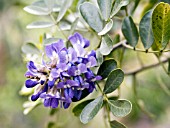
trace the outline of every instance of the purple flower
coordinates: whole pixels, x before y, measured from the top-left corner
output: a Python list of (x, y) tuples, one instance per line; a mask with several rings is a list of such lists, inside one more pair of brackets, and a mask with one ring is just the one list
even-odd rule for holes
[(32, 101), (34, 101), (38, 99), (39, 98), (43, 99), (45, 108), (46, 107), (56, 108), (60, 105), (61, 107), (68, 108), (72, 102), (76, 100), (76, 101), (81, 100), (81, 97), (84, 97), (82, 92), (86, 91), (88, 94), (92, 92), (95, 88), (95, 81), (101, 80), (101, 76), (97, 76), (92, 72), (91, 67), (97, 66), (96, 56), (96, 52), (93, 50), (89, 52), (85, 50), (90, 44), (88, 40), (82, 37), (83, 36), (78, 33), (73, 34), (75, 35), (70, 36), (68, 40), (70, 41), (73, 47), (65, 48), (63, 40), (60, 39), (58, 42), (50, 44), (45, 47), (46, 56), (51, 60), (47, 62), (44, 59), (42, 64), (38, 65), (33, 62), (32, 61), (28, 62), (27, 67), (28, 71), (25, 74), (26, 77), (30, 79), (26, 80), (25, 84), (27, 88), (35, 88), (34, 93), (31, 97)]

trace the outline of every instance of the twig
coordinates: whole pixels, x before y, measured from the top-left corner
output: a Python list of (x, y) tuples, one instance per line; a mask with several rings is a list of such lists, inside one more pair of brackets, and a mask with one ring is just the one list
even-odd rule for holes
[[(129, 71), (129, 72), (124, 71), (125, 73), (125, 75), (131, 75), (141, 72), (150, 68), (152, 68), (160, 65), (159, 61), (158, 63), (153, 64), (146, 66), (140, 68), (133, 71)], [(161, 62), (161, 63), (165, 63), (169, 61), (167, 60), (170, 58), (168, 58), (162, 61)]]

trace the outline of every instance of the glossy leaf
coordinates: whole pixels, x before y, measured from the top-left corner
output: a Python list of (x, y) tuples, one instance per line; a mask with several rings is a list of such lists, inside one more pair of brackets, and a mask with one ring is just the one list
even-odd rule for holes
[(92, 101), (94, 100), (92, 98), (91, 100), (87, 100), (82, 102), (74, 107), (72, 111), (73, 112), (75, 116), (79, 116), (86, 105)]
[(94, 117), (98, 112), (102, 106), (103, 102), (103, 97), (101, 96), (97, 98), (91, 102), (86, 106), (85, 107), (81, 113), (80, 117), (80, 121), (85, 124), (87, 123), (94, 118)]
[(167, 45), (170, 39), (170, 5), (166, 3), (161, 2), (161, 3), (158, 4), (154, 10), (152, 16), (152, 26), (155, 43), (159, 50), (161, 50), (165, 49), (166, 45)]
[(130, 101), (126, 100), (109, 100), (109, 103), (108, 101), (110, 108), (110, 109), (113, 115), (117, 117), (124, 117), (130, 113), (132, 109), (132, 105)]
[(28, 25), (27, 24), (27, 29), (41, 28), (45, 28), (53, 26), (55, 24), (53, 22), (43, 21), (37, 21), (32, 23)]
[(23, 45), (21, 49), (23, 53), (24, 52), (26, 54), (39, 54), (40, 52), (38, 48), (32, 43), (27, 43)]
[(142, 42), (145, 48), (145, 49), (149, 49), (153, 43), (154, 41), (153, 35), (151, 22), (152, 20), (152, 10), (150, 11), (145, 14), (140, 22), (139, 27), (139, 32), (141, 39)]
[(83, 18), (91, 28), (95, 30), (97, 32), (98, 32), (102, 31), (103, 27), (103, 22), (101, 18), (100, 14), (97, 7), (92, 4), (88, 2), (83, 2), (85, 3), (81, 4), (79, 10), (80, 8), (80, 12)]
[(111, 59), (104, 61), (99, 68), (98, 73), (97, 74), (103, 77), (101, 78), (104, 79), (108, 76), (111, 71), (117, 68), (117, 63), (114, 59)]
[(74, 0), (64, 0), (63, 4), (62, 5), (59, 13), (56, 21), (59, 22), (63, 17), (68, 9), (71, 5), (73, 1)]
[(125, 126), (121, 123), (115, 120), (111, 121), (110, 124), (111, 128), (126, 128), (126, 126)]
[(110, 93), (117, 89), (121, 84), (123, 82), (124, 76), (124, 72), (120, 69), (116, 69), (112, 71), (111, 72), (108, 77), (104, 88), (103, 92), (106, 94)]
[(113, 20), (111, 19), (105, 26), (102, 31), (97, 34), (100, 35), (104, 35), (111, 30), (111, 29), (113, 25)]
[(134, 22), (133, 23), (133, 19), (131, 17), (127, 17), (123, 20), (122, 27), (122, 32), (125, 37), (126, 38), (128, 43), (133, 47), (135, 47), (138, 42), (139, 36), (137, 28)]
[(101, 13), (105, 21), (107, 21), (110, 16), (112, 6), (113, 2), (113, 0), (97, 0), (99, 7), (101, 11)]
[(48, 15), (49, 13), (48, 9), (36, 6), (32, 5), (24, 7), (24, 10), (29, 13), (31, 14), (38, 15)]
[(100, 48), (99, 48), (102, 55), (107, 55), (112, 51), (113, 47), (113, 42), (111, 38), (107, 35), (106, 35), (102, 37), (102, 39), (101, 43)]
[(125, 6), (129, 4), (129, 0), (115, 0), (115, 3), (111, 12), (111, 17), (110, 15), (111, 19), (121, 8), (121, 7)]

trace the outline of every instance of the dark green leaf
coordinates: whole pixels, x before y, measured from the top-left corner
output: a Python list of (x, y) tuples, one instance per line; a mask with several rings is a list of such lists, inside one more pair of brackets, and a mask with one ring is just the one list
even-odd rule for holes
[(111, 121), (110, 124), (111, 128), (126, 128), (126, 126), (125, 126), (121, 123), (115, 120)]
[(113, 115), (117, 117), (124, 117), (130, 113), (132, 109), (132, 105), (130, 101), (126, 100), (109, 100), (109, 103), (108, 101), (110, 108), (110, 109)]
[(106, 22), (110, 16), (112, 6), (113, 2), (113, 0), (97, 0), (99, 7), (101, 11), (103, 17)]
[(39, 7), (37, 6), (32, 5), (24, 7), (24, 10), (29, 13), (31, 14), (38, 15), (48, 15), (49, 13), (48, 9), (46, 8)]
[(56, 128), (55, 123), (56, 122), (49, 122), (47, 128)]
[(117, 63), (114, 59), (111, 59), (104, 61), (99, 68), (98, 73), (97, 74), (103, 77), (101, 78), (104, 79), (108, 76), (111, 71), (117, 68)]
[(56, 22), (59, 22), (63, 17), (68, 9), (72, 4), (73, 0), (64, 0), (63, 4), (62, 5), (59, 13), (57, 18)]
[(107, 98), (110, 100), (116, 100), (120, 97), (116, 96), (112, 96)]
[(151, 22), (152, 18), (152, 10), (150, 11), (145, 14), (140, 22), (139, 27), (139, 33), (143, 44), (145, 48), (145, 49), (149, 49), (150, 48), (154, 41), (153, 35)]
[(95, 99), (90, 99), (92, 100), (87, 100), (82, 102), (74, 107), (72, 111), (73, 112), (75, 116), (79, 116), (84, 108), (87, 104), (94, 100)]
[(125, 6), (129, 4), (129, 0), (115, 0), (115, 3), (111, 12), (111, 14), (110, 18), (112, 18), (121, 8), (121, 7)]
[(170, 5), (166, 3), (161, 2), (161, 3), (158, 4), (154, 10), (152, 16), (152, 26), (154, 38), (154, 42), (158, 48), (160, 50), (161, 50), (165, 49), (166, 45), (167, 45), (170, 39)]
[(27, 43), (23, 45), (21, 49), (23, 53), (24, 52), (26, 54), (39, 54), (40, 52), (38, 48), (32, 43)]
[(99, 49), (100, 49), (100, 53), (103, 55), (107, 55), (112, 51), (113, 47), (113, 42), (111, 38), (108, 36), (110, 35), (106, 35), (102, 37), (102, 41)]
[(111, 29), (113, 25), (113, 20), (111, 19), (105, 26), (102, 31), (97, 34), (100, 35), (104, 35), (111, 30)]
[(110, 93), (117, 89), (123, 81), (124, 77), (124, 72), (120, 69), (116, 69), (112, 71), (109, 75), (106, 82), (103, 92), (106, 94)]
[(98, 32), (102, 31), (103, 27), (103, 22), (101, 18), (100, 14), (97, 7), (92, 4), (88, 2), (83, 2), (85, 3), (81, 4), (79, 10), (80, 8), (80, 12), (85, 21), (89, 24), (89, 26), (95, 30), (97, 32)]
[(133, 47), (135, 47), (138, 42), (139, 35), (138, 32), (136, 25), (134, 23), (132, 18), (131, 17), (127, 17), (123, 20), (122, 27), (122, 32), (125, 37), (126, 38), (128, 43)]
[(53, 22), (41, 21), (37, 21), (32, 23), (28, 25), (27, 24), (27, 29), (41, 28), (45, 28), (53, 26), (55, 24)]
[(80, 117), (80, 121), (85, 124), (87, 123), (94, 118), (94, 117), (98, 112), (102, 106), (103, 102), (103, 97), (101, 96), (97, 98), (91, 102), (86, 106), (85, 107), (81, 113)]
[(57, 113), (55, 112), (58, 112), (58, 109), (51, 109), (49, 115), (52, 116)]

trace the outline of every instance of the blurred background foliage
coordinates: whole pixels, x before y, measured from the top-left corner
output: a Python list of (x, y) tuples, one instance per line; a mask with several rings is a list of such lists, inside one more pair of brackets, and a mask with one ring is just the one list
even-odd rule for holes
[[(24, 83), (25, 79), (24, 74), (26, 70), (25, 62), (23, 62), (22, 58), (21, 45), (28, 41), (32, 42), (39, 42), (39, 36), (43, 34), (50, 29), (27, 30), (25, 26), (38, 18), (29, 14), (23, 11), (23, 7), (33, 2), (33, 0), (26, 1), (24, 0), (0, 0), (0, 91), (0, 128), (39, 128), (46, 127), (48, 121), (53, 121), (57, 120), (58, 123), (56, 127), (58, 128), (77, 127), (89, 128), (89, 125), (82, 125), (77, 117), (75, 117), (71, 112), (72, 108), (68, 110), (64, 110), (60, 109), (55, 116), (48, 117), (50, 109), (42, 107), (43, 105), (38, 106), (38, 107), (26, 116), (23, 113), (23, 108), (22, 104), (27, 100), (27, 98), (19, 95), (19, 91)], [(169, 96), (162, 90), (160, 85), (165, 84), (170, 90), (170, 80), (168, 76), (163, 71), (162, 67), (154, 67), (154, 68), (147, 70), (137, 74), (137, 86), (138, 98), (140, 99), (139, 103), (144, 107), (144, 111), (140, 110), (135, 103), (132, 92), (132, 76), (127, 76), (124, 82), (121, 87), (121, 97), (129, 99), (133, 104), (133, 108), (131, 114), (121, 120), (130, 128), (169, 128), (170, 124), (170, 107)], [(144, 65), (151, 64), (157, 62), (157, 60), (155, 56), (151, 54), (141, 53), (137, 53), (133, 51), (126, 50), (122, 65), (124, 70), (128, 71), (129, 70), (137, 68), (141, 66), (141, 64), (137, 57), (138, 55), (144, 64)], [(142, 17), (138, 15), (142, 10), (142, 15), (148, 10), (154, 6), (158, 1), (170, 2), (169, 0), (139, 0), (139, 5), (134, 14), (139, 16), (134, 19), (138, 22)], [(90, 127), (95, 128), (93, 127), (103, 128), (104, 126), (102, 115), (102, 112), (99, 113), (90, 124)], [(120, 23), (115, 21), (111, 35), (113, 38), (115, 34), (120, 32), (120, 26), (119, 28)], [(147, 110), (154, 115), (154, 119), (150, 119), (146, 114), (145, 110)], [(115, 58), (119, 59), (117, 51), (116, 51), (111, 54), (116, 57)], [(161, 81), (157, 78), (161, 78)], [(92, 96), (97, 94), (94, 93)]]

